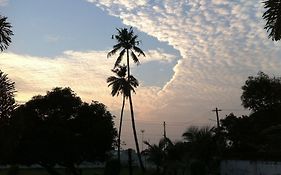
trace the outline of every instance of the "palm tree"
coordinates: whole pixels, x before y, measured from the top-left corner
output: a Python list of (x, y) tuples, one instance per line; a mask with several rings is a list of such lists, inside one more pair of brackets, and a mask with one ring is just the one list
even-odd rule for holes
[(11, 29), (12, 27), (10, 23), (8, 22), (7, 21), (7, 17), (1, 16), (0, 14), (0, 50), (1, 52), (5, 50), (6, 48), (7, 50), (7, 48), (11, 42), (11, 37), (13, 34), (12, 30)]
[(191, 157), (196, 161), (203, 163), (208, 166), (214, 157), (216, 145), (214, 137), (214, 133), (213, 128), (207, 126), (203, 127), (190, 126), (183, 134), (183, 137), (186, 142), (186, 146), (188, 147), (190, 154)]
[(266, 24), (264, 28), (269, 32), (269, 36), (267, 36), (273, 40), (277, 41), (281, 39), (281, 0), (266, 0), (262, 3), (264, 3), (264, 7), (266, 10), (263, 15), (263, 19), (266, 20)]
[[(119, 51), (120, 51), (119, 55), (116, 60), (114, 67), (116, 67), (121, 63), (123, 58), (126, 52), (127, 74), (128, 79), (129, 83), (131, 81), (130, 66), (130, 58), (129, 54), (135, 63), (139, 64), (138, 56), (143, 55), (144, 56), (145, 56), (144, 52), (137, 46), (141, 43), (140, 42), (137, 38), (138, 38), (138, 36), (134, 34), (132, 27), (128, 29), (126, 28), (117, 28), (118, 33), (116, 34), (118, 35), (113, 35), (112, 38), (116, 40), (117, 44), (113, 46), (113, 50), (112, 50), (108, 53), (107, 57), (110, 57), (114, 55)], [(138, 141), (137, 136), (134, 118), (133, 104), (131, 95), (131, 91), (128, 92), (128, 97), (129, 99), (131, 116), (133, 132), (135, 142), (139, 161), (142, 171), (144, 172), (145, 170), (141, 157)], [(137, 56), (135, 53), (139, 54)]]
[(107, 82), (108, 84), (109, 82), (108, 86), (112, 86), (112, 90), (111, 92), (112, 96), (118, 95), (121, 94), (123, 95), (122, 105), (120, 117), (120, 121), (118, 137), (118, 160), (120, 164), (120, 147), (121, 135), (122, 123), (124, 107), (125, 103), (125, 99), (128, 98), (129, 94), (130, 90), (131, 91), (135, 92), (134, 88), (136, 88), (139, 84), (137, 80), (131, 74), (131, 81), (129, 82), (126, 77), (127, 69), (126, 65), (120, 66), (119, 64), (115, 69), (111, 70), (117, 75), (117, 77), (113, 76), (108, 77)]
[(165, 137), (161, 139), (160, 140), (158, 144), (150, 144), (149, 142), (145, 141), (144, 142), (148, 147), (144, 152), (148, 157), (148, 161), (152, 162), (156, 167), (156, 174), (160, 174), (161, 167), (163, 169), (165, 169), (165, 165), (167, 160), (166, 160), (168, 152), (167, 151), (168, 149), (166, 148), (169, 148), (173, 146), (173, 143), (167, 138)]

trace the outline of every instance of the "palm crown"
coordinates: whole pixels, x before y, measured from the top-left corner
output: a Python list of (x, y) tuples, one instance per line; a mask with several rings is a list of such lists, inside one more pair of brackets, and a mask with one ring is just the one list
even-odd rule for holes
[(135, 89), (139, 84), (137, 79), (131, 75), (130, 76), (130, 82), (126, 76), (127, 68), (124, 64), (123, 66), (119, 65), (114, 69), (112, 71), (118, 76), (112, 76), (108, 77), (107, 82), (108, 84), (109, 82), (108, 86), (112, 86), (112, 90), (111, 92), (112, 96), (119, 95), (119, 93), (123, 94), (126, 98), (129, 96), (130, 91), (132, 91), (135, 93), (134, 87)]
[(266, 24), (264, 28), (269, 32), (269, 36), (267, 36), (273, 40), (277, 41), (281, 39), (281, 0), (267, 0), (262, 3), (264, 3), (264, 7), (266, 10), (263, 15), (263, 17), (266, 21)]
[(121, 62), (123, 57), (126, 52), (126, 51), (130, 51), (130, 54), (132, 58), (135, 63), (139, 64), (139, 62), (138, 58), (135, 53), (135, 52), (138, 53), (138, 56), (142, 55), (145, 56), (144, 52), (138, 47), (137, 47), (140, 43), (141, 42), (137, 39), (139, 35), (135, 35), (133, 31), (132, 27), (128, 29), (126, 28), (117, 28), (118, 34), (111, 37), (114, 39), (116, 39), (117, 43), (117, 44), (113, 46), (113, 50), (110, 51), (107, 55), (107, 57), (111, 57), (111, 56), (116, 54), (117, 51), (121, 50), (117, 59), (116, 60), (114, 67), (117, 67)]
[(13, 35), (12, 29), (11, 31), (11, 27), (12, 27), (10, 23), (6, 21), (7, 19), (8, 18), (0, 15), (0, 51), (4, 51), (8, 47), (11, 42), (11, 37), (9, 37)]

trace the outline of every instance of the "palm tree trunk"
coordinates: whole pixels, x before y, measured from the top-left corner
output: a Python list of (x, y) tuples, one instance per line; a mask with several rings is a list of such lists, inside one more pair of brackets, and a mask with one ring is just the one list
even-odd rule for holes
[[(135, 124), (134, 117), (133, 104), (132, 102), (131, 91), (129, 91), (129, 98), (130, 108), (131, 114), (132, 126), (134, 138), (136, 146), (138, 159), (139, 159), (140, 166), (142, 170), (143, 174), (145, 171), (145, 170), (141, 157), (138, 141), (137, 136)], [(128, 49), (126, 50), (127, 54), (127, 61), (128, 77), (128, 81), (130, 81), (130, 74), (129, 57), (129, 51)]]
[(118, 159), (119, 165), (121, 165), (120, 154), (120, 149), (121, 135), (122, 126), (123, 114), (125, 102), (125, 96), (123, 93), (123, 101), (121, 110), (120, 119), (119, 131), (118, 136)]

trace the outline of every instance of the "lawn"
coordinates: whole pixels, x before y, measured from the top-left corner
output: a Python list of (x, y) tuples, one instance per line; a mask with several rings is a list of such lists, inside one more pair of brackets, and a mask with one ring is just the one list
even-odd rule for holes
[[(28, 168), (20, 169), (17, 171), (13, 170), (13, 172), (5, 168), (6, 169), (0, 169), (0, 175), (49, 175), (44, 169), (38, 168)], [(86, 168), (82, 169), (82, 175), (104, 175), (104, 169), (102, 168)], [(129, 175), (129, 171), (128, 168), (122, 168), (120, 175)], [(136, 168), (134, 168), (133, 171), (133, 175), (142, 175), (141, 170)], [(58, 169), (59, 172), (63, 175), (69, 175), (69, 173), (64, 170), (66, 169)], [(149, 175), (153, 174), (150, 172), (148, 172), (144, 175)]]

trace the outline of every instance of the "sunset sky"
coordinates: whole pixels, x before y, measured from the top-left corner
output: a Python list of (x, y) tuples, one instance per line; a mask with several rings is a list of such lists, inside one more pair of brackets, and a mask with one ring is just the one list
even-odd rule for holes
[[(0, 14), (6, 16), (13, 26), (14, 35), (11, 46), (4, 52), (0, 54), (0, 69), (9, 75), (9, 78), (15, 81), (17, 91), (16, 98), (19, 103), (23, 103), (35, 95), (43, 94), (55, 87), (70, 87), (85, 101), (90, 102), (94, 100), (104, 103), (112, 113), (116, 115), (116, 126), (118, 123), (122, 97), (111, 97), (110, 93), (111, 89), (107, 87), (106, 78), (112, 74), (111, 70), (116, 57), (106, 58), (107, 54), (115, 43), (110, 37), (116, 33), (116, 28), (132, 26), (141, 41), (140, 47), (146, 52), (146, 57), (140, 57), (140, 66), (133, 65), (133, 74), (140, 82), (140, 86), (137, 90), (137, 94), (133, 96), (138, 132), (141, 141), (140, 129), (144, 129), (144, 139), (155, 143), (163, 134), (163, 121), (167, 122), (167, 136), (174, 140), (180, 139), (182, 134), (189, 125), (215, 125), (215, 113), (211, 110), (217, 107), (223, 110), (219, 113), (221, 118), (232, 112), (238, 115), (249, 113), (241, 105), (241, 87), (249, 75), (256, 75), (259, 71), (263, 71), (271, 76), (281, 76), (281, 45), (267, 38), (267, 32), (263, 29), (265, 22), (261, 17), (264, 11), (262, 2), (251, 0), (117, 0), (0, 0)], [(130, 116), (126, 112), (122, 139), (127, 143), (126, 147), (133, 147), (130, 120)]]

